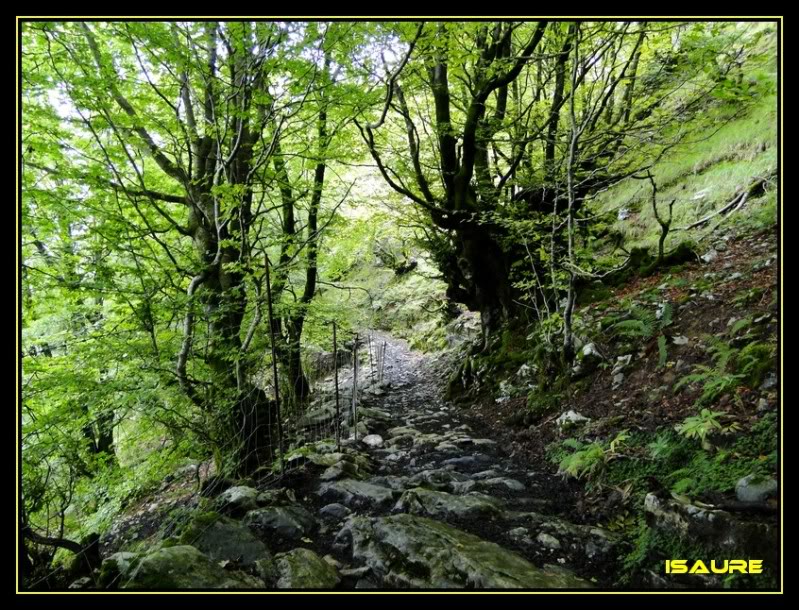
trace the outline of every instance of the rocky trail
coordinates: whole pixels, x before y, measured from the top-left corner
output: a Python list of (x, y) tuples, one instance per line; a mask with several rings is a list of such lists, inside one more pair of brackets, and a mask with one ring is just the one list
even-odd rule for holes
[[(388, 336), (383, 383), (365, 385), (358, 410), (359, 436), (343, 439), (340, 453), (333, 442), (314, 443), (314, 452), (294, 461), (277, 486), (234, 484), (211, 501), (218, 511), (198, 515), (180, 534), (180, 544), (139, 557), (124, 552), (113, 555), (103, 563), (104, 580), (135, 588), (213, 588), (222, 587), (316, 589), (409, 588), (582, 588), (599, 585), (612, 569), (616, 541), (612, 532), (571, 522), (564, 516), (574, 509), (568, 489), (558, 477), (530, 470), (508, 458), (502, 446), (465, 422), (459, 409), (442, 400), (439, 367), (432, 358), (409, 350), (404, 342)], [(346, 370), (341, 375), (343, 396), (352, 377)], [(371, 373), (367, 365), (362, 378), (368, 382)]]

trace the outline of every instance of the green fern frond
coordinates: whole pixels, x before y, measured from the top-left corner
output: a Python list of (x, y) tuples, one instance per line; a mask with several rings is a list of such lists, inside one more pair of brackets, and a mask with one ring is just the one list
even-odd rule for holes
[(660, 323), (660, 329), (663, 330), (672, 323), (673, 319), (673, 308), (670, 303), (666, 302), (662, 308), (662, 313)]
[(659, 355), (658, 368), (661, 368), (665, 366), (667, 360), (666, 337), (661, 334), (658, 338), (658, 347)]

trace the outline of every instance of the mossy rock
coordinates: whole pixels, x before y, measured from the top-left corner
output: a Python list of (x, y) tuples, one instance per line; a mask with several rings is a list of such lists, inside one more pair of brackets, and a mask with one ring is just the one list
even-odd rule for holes
[(142, 555), (127, 553), (117, 553), (106, 560), (101, 569), (101, 582), (107, 587), (113, 586), (124, 589), (161, 591), (191, 589), (222, 589), (263, 588), (264, 582), (259, 579), (242, 572), (224, 570), (220, 565), (194, 547), (187, 545), (179, 545), (166, 548), (161, 548), (154, 552)]
[(562, 568), (548, 567), (539, 568), (518, 555), (494, 543), (486, 541), (441, 522), (422, 517), (402, 514), (374, 519), (359, 517), (352, 518), (337, 537), (337, 544), (351, 543), (353, 560), (368, 567), (383, 586), (419, 588), (459, 588), (501, 589), (512, 588), (535, 589), (588, 588), (591, 584)]
[(248, 512), (244, 519), (244, 523), (251, 529), (267, 540), (277, 537), (287, 540), (296, 540), (311, 533), (317, 524), (316, 519), (305, 509), (297, 504), (292, 506), (272, 506), (258, 509)]
[(196, 516), (181, 536), (181, 542), (195, 547), (214, 560), (235, 562), (243, 566), (251, 566), (261, 559), (267, 559), (271, 557), (266, 545), (256, 537), (248, 527), (235, 520), (222, 516), (214, 512), (209, 512)]
[(483, 494), (456, 495), (440, 491), (430, 490), (418, 487), (404, 492), (397, 503), (394, 510), (441, 519), (454, 518), (489, 518), (499, 516), (501, 512), (499, 502)]
[(332, 589), (341, 581), (335, 568), (311, 550), (303, 548), (298, 548), (291, 551), (276, 555), (276, 567), (278, 575), (277, 588), (284, 589)]

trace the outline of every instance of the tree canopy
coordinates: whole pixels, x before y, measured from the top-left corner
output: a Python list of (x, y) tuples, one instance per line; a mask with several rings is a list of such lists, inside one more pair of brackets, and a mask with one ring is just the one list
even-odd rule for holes
[[(623, 269), (630, 257), (592, 203), (619, 184), (648, 189), (662, 234), (658, 260), (664, 259), (674, 204), (656, 196), (669, 185), (652, 171), (665, 156), (701, 141), (744, 113), (775, 86), (763, 71), (762, 29), (732, 22), (598, 21), (345, 22), (341, 21), (25, 21), (21, 23), (22, 479), (21, 528), (48, 566), (56, 548), (69, 549), (100, 529), (138, 489), (163, 476), (180, 458), (215, 459), (220, 470), (242, 476), (273, 467), (284, 451), (281, 426), (311, 395), (308, 353), (329, 349), (331, 322), (352, 331), (373, 322), (374, 310), (346, 299), (374, 297), (351, 279), (368, 258), (400, 275), (418, 268), (411, 252), (424, 254), (425, 290), (434, 296), (435, 315), (446, 321), (463, 307), (480, 314), (485, 348), (516, 320), (563, 320), (561, 357), (569, 364), (575, 356), (572, 317), (579, 282)], [(276, 388), (271, 376), (273, 353), (280, 377)]]

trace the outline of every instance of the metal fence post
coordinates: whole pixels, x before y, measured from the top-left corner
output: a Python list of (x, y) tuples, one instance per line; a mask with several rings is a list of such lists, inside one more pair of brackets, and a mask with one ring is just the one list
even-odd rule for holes
[(337, 331), (336, 322), (333, 320), (333, 346), (335, 390), (336, 418), (336, 439), (337, 451), (341, 451), (340, 424), (339, 390), (338, 375), (337, 348)]
[(280, 464), (281, 474), (284, 474), (283, 447), (283, 438), (282, 423), (280, 409), (279, 385), (275, 341), (273, 309), (270, 278), (270, 264), (268, 254), (265, 253), (265, 275), (267, 291), (267, 297), (272, 361), (274, 385), (278, 431), (278, 449)]

